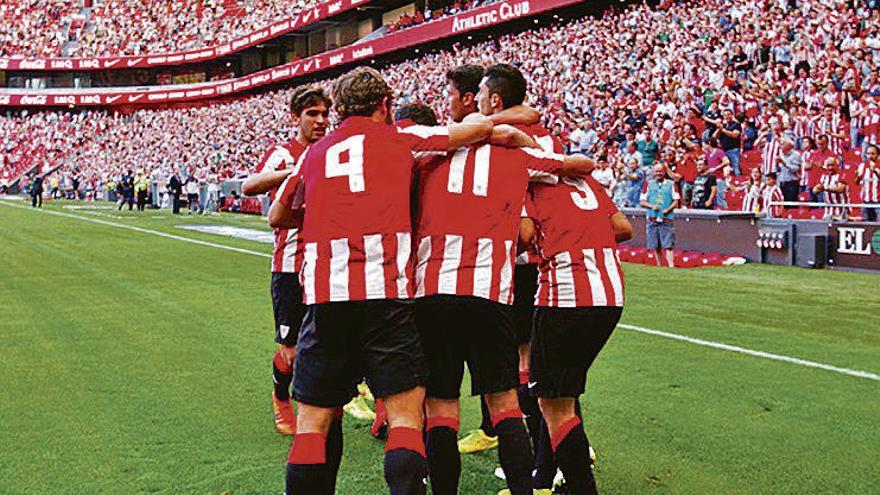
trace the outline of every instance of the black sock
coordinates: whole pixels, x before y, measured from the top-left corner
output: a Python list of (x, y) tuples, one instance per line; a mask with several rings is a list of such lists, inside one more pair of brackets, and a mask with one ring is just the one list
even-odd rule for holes
[(457, 495), (458, 487), (461, 471), (461, 460), (457, 445), (458, 421), (454, 418), (447, 418), (428, 418), (427, 423), (427, 437), (426, 448), (428, 471), (433, 495)]
[(483, 396), (480, 396), (481, 412), (482, 416), (480, 428), (487, 436), (492, 437), (496, 437), (497, 435), (491, 419), (491, 415), (489, 411), (488, 407)]
[(413, 428), (396, 427), (389, 430), (388, 439), (386, 443), (384, 465), (385, 477), (389, 490), (390, 495), (422, 495), (426, 494), (425, 478), (427, 474), (424, 444), (421, 431)]
[(499, 461), (504, 472), (511, 495), (532, 495), (532, 481), (531, 472), (533, 464), (533, 460), (529, 437), (523, 420), (521, 411), (517, 410), (497, 416), (494, 422), (499, 441), (498, 450)]
[(541, 418), (540, 423), (538, 440), (535, 447), (535, 470), (533, 478), (534, 489), (543, 489), (552, 488), (553, 482), (557, 468), (551, 444), (549, 431), (546, 422)]
[(340, 408), (338, 412), (330, 426), (328, 433), (326, 445), (326, 460), (328, 468), (330, 472), (330, 493), (335, 493), (336, 480), (343, 454), (343, 448), (342, 411)]
[(326, 437), (319, 433), (296, 434), (288, 459), (286, 475), (286, 482), (285, 495), (333, 495), (331, 487), (336, 481), (331, 482), (331, 471), (326, 461)]
[(527, 385), (520, 385), (517, 390), (518, 400), (522, 411), (525, 417), (527, 427), (533, 450), (536, 451), (540, 435), (542, 416), (538, 404), (537, 398), (531, 394)]
[(590, 464), (589, 453), (589, 444), (580, 419), (574, 416), (552, 437), (552, 443), (556, 461), (565, 476), (567, 486), (573, 495), (592, 495), (598, 493)]
[(280, 351), (276, 351), (273, 361), (273, 379), (275, 395), (280, 401), (286, 401), (290, 399), (290, 388), (292, 380), (292, 369), (284, 360)]

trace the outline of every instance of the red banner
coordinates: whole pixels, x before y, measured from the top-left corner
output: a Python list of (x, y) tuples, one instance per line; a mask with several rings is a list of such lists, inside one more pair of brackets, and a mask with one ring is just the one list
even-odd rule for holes
[(305, 26), (346, 11), (368, 2), (371, 0), (336, 0), (323, 3), (314, 8), (282, 21), (277, 22), (259, 30), (237, 38), (228, 43), (200, 49), (181, 52), (133, 56), (79, 58), (0, 58), (0, 70), (103, 70), (145, 68), (176, 65), (206, 61), (240, 51)]
[(57, 93), (46, 93), (0, 94), (0, 106), (43, 106), (47, 105), (106, 106), (176, 102), (197, 100), (232, 94), (263, 85), (321, 72), (329, 68), (354, 62), (440, 39), (577, 3), (582, 0), (508, 0), (390, 34), (372, 41), (343, 47), (294, 62), (257, 72), (248, 76), (221, 82), (199, 84), (183, 88), (170, 88), (122, 92), (119, 88), (67, 94)]

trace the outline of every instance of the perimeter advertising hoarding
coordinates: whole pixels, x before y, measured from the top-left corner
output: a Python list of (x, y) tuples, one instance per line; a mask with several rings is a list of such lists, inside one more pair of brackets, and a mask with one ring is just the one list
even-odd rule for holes
[(880, 270), (880, 223), (836, 223), (831, 226), (831, 234), (833, 238), (834, 256), (834, 266), (841, 267)]

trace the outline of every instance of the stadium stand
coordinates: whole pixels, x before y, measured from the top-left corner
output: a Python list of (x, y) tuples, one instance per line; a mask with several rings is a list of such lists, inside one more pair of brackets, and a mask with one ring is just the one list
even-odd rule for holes
[(83, 2), (76, 0), (31, 0), (17, 1), (3, 0), (0, 4), (0, 21), (13, 28), (0, 35), (0, 56), (45, 57), (66, 55), (60, 50), (69, 40), (74, 42), (69, 55), (83, 57), (152, 54), (194, 49), (226, 42), (234, 38), (257, 30), (273, 22), (292, 16), (319, 3), (319, 0), (208, 0), (196, 2), (185, 0), (158, 2), (147, 0), (106, 0), (87, 10), (87, 22), (78, 22), (74, 15), (81, 11)]
[[(740, 141), (742, 173), (737, 177), (724, 165), (713, 170), (719, 183), (719, 209), (742, 209), (745, 181), (753, 168), (774, 171), (780, 138), (793, 139), (808, 164), (812, 155), (825, 156), (812, 148), (816, 137), (827, 133), (832, 151), (842, 159), (842, 180), (848, 184), (850, 199), (859, 198), (855, 175), (865, 144), (878, 142), (880, 131), (880, 87), (876, 74), (880, 45), (877, 13), (861, 4), (854, 9), (846, 2), (800, 2), (795, 9), (786, 2), (750, 0), (733, 5), (720, 0), (703, 0), (692, 2), (663, 2), (657, 9), (641, 4), (622, 11), (609, 9), (601, 19), (591, 17), (501, 36), (489, 42), (455, 46), (387, 67), (383, 73), (400, 94), (399, 103), (421, 100), (445, 115), (445, 71), (461, 63), (511, 62), (521, 67), (531, 83), (528, 103), (542, 110), (546, 125), (569, 144), (569, 151), (591, 153), (609, 165), (598, 173), (617, 202), (627, 204), (626, 164), (637, 155), (646, 167), (655, 160), (688, 177), (702, 155), (711, 162), (723, 154), (711, 144), (715, 125), (703, 117), (717, 119), (722, 109), (731, 109), (744, 128)], [(91, 177), (97, 190), (116, 168), (142, 168), (166, 175), (170, 167), (223, 171), (224, 176), (242, 176), (268, 144), (285, 136), (288, 126), (285, 101), (289, 92), (286, 88), (231, 102), (177, 109), (144, 110), (128, 115), (93, 110), (74, 114), (17, 113), (3, 118), (4, 171), (26, 169), (21, 160), (40, 161)], [(8, 136), (38, 128), (32, 141), (23, 145)], [(815, 186), (820, 165), (805, 173), (805, 185)], [(786, 215), (817, 216), (815, 211), (795, 208)], [(656, 145), (644, 138), (644, 129), (650, 129)], [(225, 3), (206, 15), (230, 7)]]
[(72, 16), (78, 9), (77, 4), (80, 2), (47, 0), (2, 0), (0, 4), (0, 23), (5, 27), (0, 33), (0, 56), (46, 57), (59, 55), (63, 45), (68, 41), (64, 33), (72, 21)]

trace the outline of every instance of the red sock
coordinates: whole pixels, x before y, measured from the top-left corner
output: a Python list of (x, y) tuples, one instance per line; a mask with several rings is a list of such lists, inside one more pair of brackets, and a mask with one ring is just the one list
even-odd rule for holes
[(421, 431), (415, 428), (399, 427), (389, 429), (388, 439), (385, 448), (385, 452), (387, 453), (393, 450), (403, 449), (413, 451), (419, 454), (423, 457), (425, 456), (425, 449), (423, 435)]

